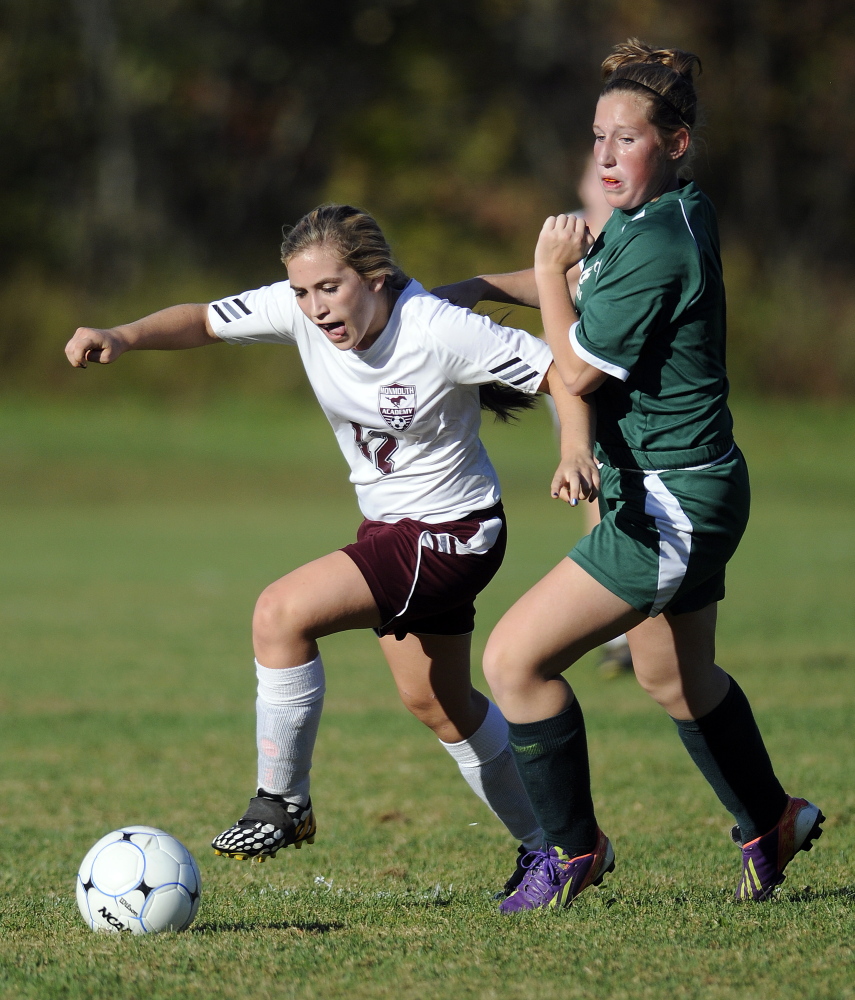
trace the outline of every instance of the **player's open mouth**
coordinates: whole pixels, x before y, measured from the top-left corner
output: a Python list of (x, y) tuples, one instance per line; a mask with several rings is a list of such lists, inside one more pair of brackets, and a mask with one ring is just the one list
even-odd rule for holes
[(347, 330), (346, 324), (341, 322), (335, 322), (331, 323), (322, 323), (316, 324), (330, 336), (337, 337), (341, 337), (346, 336)]
[(615, 188), (619, 186), (621, 182), (617, 179), (609, 176), (605, 176), (601, 178), (601, 183), (603, 187), (607, 189), (611, 189)]

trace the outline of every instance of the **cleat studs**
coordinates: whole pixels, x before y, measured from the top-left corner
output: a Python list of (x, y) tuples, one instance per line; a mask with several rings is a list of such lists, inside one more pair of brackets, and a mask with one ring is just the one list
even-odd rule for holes
[(306, 843), (310, 844), (314, 844), (315, 839), (314, 835), (305, 838)]
[(296, 841), (294, 844), (295, 849), (301, 849), (302, 845), (302, 841)]

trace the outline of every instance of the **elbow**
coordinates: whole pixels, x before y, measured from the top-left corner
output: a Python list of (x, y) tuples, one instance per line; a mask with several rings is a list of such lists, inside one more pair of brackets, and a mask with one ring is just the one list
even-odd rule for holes
[(588, 380), (584, 374), (580, 375), (577, 371), (576, 372), (562, 373), (562, 381), (566, 390), (570, 395), (578, 397), (586, 394), (590, 391), (587, 386)]
[(602, 385), (609, 375), (589, 366), (589, 370), (576, 374), (575, 378), (569, 379), (565, 379), (565, 385), (569, 394), (576, 397), (583, 397), (589, 395)]
[(557, 375), (564, 390), (572, 396), (584, 396), (594, 391), (606, 380), (608, 374), (572, 355), (570, 357), (564, 356), (559, 358), (554, 356), (553, 369)]

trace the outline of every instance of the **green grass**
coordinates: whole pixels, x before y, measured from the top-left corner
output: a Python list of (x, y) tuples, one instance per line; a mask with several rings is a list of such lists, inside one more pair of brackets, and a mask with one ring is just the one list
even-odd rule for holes
[[(490, 895), (509, 873), (514, 845), (468, 790), (437, 742), (400, 708), (371, 634), (332, 637), (323, 644), (329, 690), (313, 775), (321, 831), (316, 845), (257, 867), (214, 858), (207, 841), (242, 809), (254, 778), (254, 687), (248, 626), (256, 593), (278, 574), (350, 540), (359, 518), (332, 435), (312, 407), (222, 403), (184, 412), (131, 403), (108, 406), (90, 402), (83, 406), (6, 401), (0, 408), (2, 558), (0, 573), (0, 996), (28, 998), (520, 998), (839, 998), (855, 996), (855, 831), (851, 768), (855, 675), (855, 409), (757, 404), (737, 411), (739, 437), (752, 467), (755, 503), (750, 530), (732, 565), (721, 621), (719, 658), (748, 691), (782, 779), (790, 790), (813, 797), (830, 818), (814, 852), (799, 856), (777, 902), (762, 907), (731, 904), (739, 857), (727, 840), (728, 819), (687, 759), (668, 721), (631, 680), (600, 681), (592, 657), (576, 666), (572, 680), (586, 709), (599, 820), (615, 842), (619, 866), (601, 889), (584, 894), (570, 911), (500, 920)], [(200, 862), (205, 889), (198, 918), (188, 933), (140, 938), (94, 935), (81, 923), (73, 897), (74, 873), (85, 851), (102, 833), (129, 822), (163, 826), (184, 840)], [(508, 560), (479, 604), (478, 649), (501, 612), (565, 552), (581, 529), (581, 515), (547, 499), (553, 449), (545, 415), (537, 412), (516, 428), (485, 429), (503, 478), (512, 532)]]

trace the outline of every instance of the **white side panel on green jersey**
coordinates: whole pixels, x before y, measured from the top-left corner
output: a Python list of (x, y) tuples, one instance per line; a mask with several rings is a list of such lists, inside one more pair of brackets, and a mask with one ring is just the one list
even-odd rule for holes
[(647, 492), (645, 503), (645, 512), (654, 519), (659, 535), (659, 556), (657, 594), (649, 613), (651, 617), (659, 614), (672, 598), (681, 584), (688, 568), (692, 542), (692, 525), (676, 498), (667, 488), (658, 474), (652, 473), (644, 476), (644, 487)]

